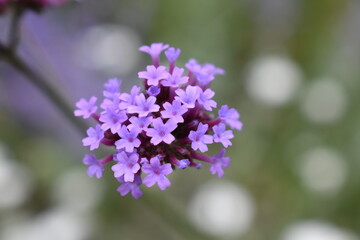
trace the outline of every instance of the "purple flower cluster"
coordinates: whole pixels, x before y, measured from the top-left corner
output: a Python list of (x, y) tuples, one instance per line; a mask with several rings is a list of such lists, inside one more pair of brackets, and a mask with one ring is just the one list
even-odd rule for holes
[[(87, 136), (83, 140), (83, 146), (89, 146), (91, 151), (98, 148), (100, 144), (112, 146), (116, 149), (115, 153), (100, 160), (96, 159), (94, 155), (86, 155), (83, 161), (88, 166), (88, 175), (100, 178), (104, 170), (104, 165), (111, 162), (115, 164), (111, 167), (115, 177), (121, 184), (117, 191), (123, 196), (129, 193), (135, 198), (142, 196), (141, 184), (150, 187), (156, 184), (163, 191), (172, 184), (167, 177), (176, 168), (183, 169), (190, 167), (202, 168), (200, 162), (210, 163), (210, 172), (220, 178), (224, 173), (223, 169), (229, 166), (230, 159), (225, 156), (225, 148), (232, 145), (231, 140), (234, 136), (232, 130), (226, 130), (227, 125), (230, 129), (242, 130), (242, 124), (239, 120), (239, 113), (226, 105), (222, 106), (218, 112), (218, 117), (213, 117), (212, 110), (217, 107), (217, 103), (212, 99), (216, 93), (209, 88), (216, 74), (224, 74), (223, 70), (211, 64), (202, 65), (192, 58), (186, 65), (188, 74), (184, 75), (185, 69), (174, 65), (180, 54), (180, 49), (176, 49), (160, 43), (155, 43), (148, 46), (142, 46), (139, 50), (149, 54), (152, 58), (153, 64), (146, 67), (146, 71), (139, 72), (138, 77), (144, 80), (144, 90), (137, 86), (133, 86), (129, 94), (120, 92), (121, 82), (116, 79), (111, 79), (105, 84), (104, 99), (100, 105), (101, 111), (97, 114), (98, 108), (96, 104), (97, 98), (93, 96), (88, 100), (80, 99), (76, 104), (78, 109), (73, 113), (84, 118), (94, 118), (98, 124), (88, 129)], [(213, 143), (220, 143), (222, 147), (219, 154), (209, 157), (203, 154), (208, 151), (208, 145)], [(164, 49), (169, 66), (160, 65), (160, 55)]]

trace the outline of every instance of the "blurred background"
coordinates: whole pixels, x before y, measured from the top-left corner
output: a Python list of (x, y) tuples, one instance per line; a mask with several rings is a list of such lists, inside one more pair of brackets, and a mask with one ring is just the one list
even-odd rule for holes
[[(194, 0), (171, 1), (165, 0), (84, 0), (49, 9), (42, 14), (28, 13), (23, 20), (20, 54), (67, 98), (69, 104), (73, 105), (80, 97), (101, 96), (103, 83), (112, 76), (123, 80), (122, 90), (127, 91), (135, 84), (140, 84), (136, 74), (150, 63), (150, 58), (137, 50), (139, 46), (157, 42), (167, 43), (182, 50), (178, 65), (183, 65), (190, 58), (212, 63), (226, 70), (226, 75), (218, 77), (211, 87), (216, 93), (215, 99), (220, 105), (227, 104), (239, 110), (244, 126), (243, 131), (235, 133), (234, 145), (227, 150), (232, 162), (221, 180), (210, 174), (206, 165), (202, 170), (191, 169), (176, 171), (169, 177), (173, 185), (163, 192), (155, 188), (143, 188), (145, 196), (136, 201), (130, 196), (122, 197), (115, 191), (118, 185), (109, 168), (101, 180), (89, 178), (81, 161), (87, 150), (81, 143), (83, 135), (68, 122), (50, 102), (21, 75), (4, 62), (0, 62), (0, 240), (21, 240), (152, 239), (334, 240), (358, 240), (360, 235), (360, 112), (359, 108), (360, 88), (360, 0), (240, 0), (236, 1)], [(8, 30), (9, 14), (0, 18), (0, 38), (5, 39)]]

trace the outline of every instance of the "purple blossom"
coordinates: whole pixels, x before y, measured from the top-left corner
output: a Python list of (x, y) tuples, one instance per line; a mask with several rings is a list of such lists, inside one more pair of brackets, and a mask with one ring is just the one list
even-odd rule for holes
[(115, 142), (115, 144), (117, 149), (121, 149), (125, 148), (125, 151), (128, 152), (133, 152), (134, 150), (134, 148), (136, 148), (140, 146), (141, 142), (137, 137), (139, 133), (134, 127), (130, 132), (126, 126), (122, 126), (120, 130), (116, 133), (122, 138)]
[(159, 57), (162, 51), (168, 48), (169, 46), (170, 45), (165, 45), (162, 43), (154, 43), (149, 46), (142, 46), (138, 49), (141, 51), (147, 53), (152, 57), (153, 63), (156, 66), (160, 65), (159, 64)]
[(198, 98), (200, 93), (199, 90), (200, 88), (197, 86), (187, 86), (185, 91), (182, 89), (178, 89), (174, 92), (178, 95), (174, 97), (176, 98), (175, 99), (179, 100), (188, 108), (193, 108), (195, 107), (195, 103)]
[(151, 137), (151, 138), (150, 142), (155, 145), (157, 145), (161, 142), (165, 142), (165, 143), (169, 144), (175, 140), (175, 138), (171, 133), (172, 131), (176, 129), (177, 125), (175, 122), (170, 119), (164, 124), (161, 118), (157, 118), (152, 121), (154, 128), (149, 128), (147, 131), (147, 136)]
[(118, 192), (123, 196), (127, 195), (130, 191), (131, 193), (131, 195), (136, 199), (140, 198), (143, 194), (142, 189), (141, 191), (140, 186), (142, 183), (141, 177), (138, 175), (134, 175), (134, 181), (132, 182), (125, 182), (124, 178), (123, 176), (116, 179), (121, 183), (122, 183), (117, 189)]
[(131, 90), (130, 94), (126, 93), (122, 93), (120, 96), (121, 103), (120, 101), (119, 106), (120, 109), (125, 109), (129, 107), (130, 106), (135, 105), (135, 99), (136, 97), (139, 93), (141, 89), (139, 86), (133, 86)]
[(149, 46), (142, 46), (138, 49), (141, 51), (147, 53), (154, 59), (154, 58), (158, 58), (162, 51), (168, 48), (169, 46), (170, 45), (165, 45), (162, 43), (153, 43)]
[(96, 176), (97, 179), (101, 178), (104, 170), (104, 167), (102, 163), (96, 159), (95, 155), (91, 154), (86, 154), (83, 159), (83, 162), (84, 164), (89, 166), (87, 170), (87, 174), (91, 177)]
[[(148, 187), (157, 184), (162, 191), (172, 184), (167, 177), (175, 168), (184, 169), (188, 167), (202, 168), (200, 162), (211, 164), (210, 171), (220, 177), (224, 174), (223, 168), (228, 167), (230, 159), (224, 156), (225, 149), (221, 149), (219, 154), (209, 157), (199, 152), (208, 152), (208, 144), (215, 143), (221, 143), (226, 148), (232, 144), (230, 140), (234, 137), (231, 130), (225, 130), (228, 124), (231, 128), (242, 129), (242, 124), (239, 120), (240, 114), (234, 109), (229, 109), (226, 104), (218, 111), (219, 117), (215, 119), (212, 111), (218, 105), (213, 99), (215, 92), (208, 88), (217, 74), (223, 74), (224, 70), (208, 63), (202, 65), (192, 58), (186, 65), (188, 76), (184, 76), (184, 68), (174, 65), (180, 54), (180, 49), (171, 48), (164, 52), (169, 62), (169, 67), (160, 66), (160, 53), (169, 46), (161, 43), (155, 43), (149, 46), (142, 46), (140, 50), (150, 54), (153, 60), (153, 65), (147, 66), (146, 71), (138, 72), (138, 77), (144, 79), (144, 89), (134, 85), (129, 93), (120, 93), (121, 82), (114, 78), (108, 80), (104, 85), (104, 99), (100, 106), (102, 111), (99, 117), (96, 113), (97, 107), (95, 106), (96, 98), (92, 97), (89, 101), (82, 99), (75, 105), (79, 108), (73, 114), (86, 118), (91, 116), (100, 123), (96, 127), (87, 129), (88, 137), (83, 139), (83, 144), (93, 150), (99, 147), (100, 143), (107, 146), (113, 146), (117, 152), (98, 161), (94, 155), (86, 155), (83, 161), (88, 165), (88, 176), (102, 177), (105, 164), (116, 161), (111, 168), (115, 177), (121, 184), (117, 190), (123, 196), (130, 192), (135, 199), (143, 195), (140, 186), (143, 182)], [(213, 134), (209, 135), (210, 130)]]
[(187, 168), (190, 164), (190, 163), (189, 159), (182, 159), (177, 162), (177, 166), (179, 169), (183, 169)]
[(96, 112), (97, 108), (98, 107), (94, 104), (97, 100), (98, 99), (94, 96), (92, 96), (88, 101), (83, 98), (79, 100), (76, 104), (77, 109), (74, 111), (74, 115), (78, 117), (81, 116), (85, 119), (89, 118), (90, 116)]
[(239, 119), (240, 115), (234, 108), (229, 109), (227, 105), (223, 105), (219, 111), (218, 112), (220, 119), (223, 121), (233, 129), (241, 130), (243, 125), (238, 119)]
[(188, 77), (186, 76), (183, 77), (182, 75), (184, 71), (184, 69), (182, 68), (175, 67), (173, 70), (172, 74), (168, 74), (167, 78), (160, 83), (164, 86), (171, 87), (177, 87), (182, 84), (184, 84), (188, 82)]
[(211, 159), (211, 164), (210, 171), (212, 174), (216, 174), (217, 173), (218, 178), (221, 178), (223, 176), (224, 172), (222, 168), (226, 168), (229, 166), (230, 162), (230, 158), (224, 156), (226, 151), (224, 148), (222, 148), (219, 153), (220, 154), (214, 155)]
[(185, 64), (187, 65), (185, 65), (188, 70), (193, 73), (199, 72), (201, 70), (201, 66), (195, 59), (191, 59)]
[(103, 102), (101, 103), (100, 107), (105, 110), (110, 109), (113, 111), (118, 111), (119, 107), (120, 99), (117, 97), (115, 97), (110, 99), (108, 98), (104, 98)]
[(84, 138), (82, 141), (84, 146), (90, 146), (90, 149), (91, 151), (98, 148), (101, 141), (104, 137), (104, 132), (101, 128), (99, 124), (97, 125), (96, 125), (95, 129), (91, 127), (87, 130), (88, 137)]
[(221, 75), (225, 74), (225, 71), (221, 68), (215, 66), (215, 65), (208, 63), (206, 63), (203, 68), (206, 69), (207, 72), (211, 74), (216, 75), (218, 74)]
[(148, 127), (152, 121), (153, 116), (145, 117), (140, 117), (132, 116), (129, 120), (131, 124), (130, 124), (126, 127), (130, 130), (134, 130), (139, 132), (140, 133), (142, 131), (147, 131)]
[(192, 59), (190, 59), (186, 65), (189, 71), (193, 73), (196, 78), (200, 83), (203, 86), (207, 86), (210, 82), (214, 80), (216, 74), (224, 74), (224, 70), (220, 68), (216, 67), (212, 64), (207, 63), (203, 66), (199, 64), (196, 60)]
[(101, 125), (101, 129), (105, 131), (109, 129), (110, 129), (113, 134), (115, 134), (121, 127), (123, 122), (127, 120), (128, 118), (125, 111), (116, 111), (109, 108), (101, 114), (99, 120), (104, 123)]
[(210, 89), (205, 89), (207, 90), (203, 91), (200, 89), (200, 93), (198, 101), (204, 108), (205, 109), (209, 111), (212, 111), (212, 108), (216, 108), (217, 104), (214, 100), (210, 99), (215, 95), (215, 92)]
[(172, 47), (169, 48), (169, 49), (165, 51), (165, 54), (170, 63), (174, 63), (177, 59), (179, 56), (181, 52), (180, 48), (176, 49)]
[(131, 153), (127, 154), (127, 153), (123, 151), (118, 153), (115, 155), (115, 159), (119, 162), (118, 163), (112, 166), (112, 169), (116, 178), (123, 176), (125, 182), (133, 182), (135, 174), (140, 170), (140, 165), (138, 164), (139, 156), (137, 153)]
[(146, 99), (144, 94), (141, 93), (139, 96), (136, 96), (135, 101), (136, 101), (136, 105), (129, 106), (127, 110), (129, 114), (130, 113), (138, 113), (139, 115), (139, 117), (144, 117), (148, 115), (148, 114), (152, 112), (156, 112), (160, 109), (159, 105), (155, 104), (156, 100), (157, 99), (153, 96), (150, 96)]
[(208, 129), (208, 125), (206, 124), (199, 123), (198, 127), (196, 131), (190, 131), (189, 135), (189, 139), (192, 140), (191, 145), (192, 149), (197, 150), (198, 148), (201, 152), (205, 152), (208, 151), (208, 148), (206, 144), (210, 144), (213, 142), (213, 138), (211, 135), (207, 135), (204, 133), (206, 133)]
[(156, 156), (150, 159), (150, 163), (145, 163), (142, 167), (142, 171), (148, 175), (143, 179), (143, 183), (148, 187), (152, 187), (156, 182), (157, 184), (161, 190), (164, 190), (171, 185), (171, 183), (167, 177), (165, 176), (169, 174), (173, 171), (171, 166), (172, 165), (168, 163), (164, 164), (161, 164), (159, 158)]
[(147, 71), (143, 71), (138, 73), (138, 77), (142, 79), (146, 79), (148, 85), (154, 85), (154, 86), (158, 85), (160, 80), (167, 78), (169, 74), (166, 70), (166, 67), (164, 66), (160, 66), (156, 68), (155, 66), (151, 65), (149, 66), (147, 66)]
[(119, 97), (120, 93), (120, 89), (121, 83), (118, 79), (114, 78), (110, 78), (104, 85), (105, 89), (103, 92), (103, 94), (105, 97), (112, 98)]
[(174, 100), (171, 105), (169, 102), (165, 102), (163, 105), (164, 110), (162, 111), (161, 112), (162, 118), (169, 118), (173, 120), (173, 121), (177, 123), (181, 123), (184, 122), (183, 116), (182, 116), (186, 111), (187, 113), (188, 109), (186, 106), (182, 105), (180, 101), (178, 100)]
[(214, 142), (221, 142), (225, 148), (232, 145), (231, 141), (228, 139), (232, 139), (234, 136), (232, 131), (230, 130), (225, 130), (226, 127), (225, 124), (221, 123), (218, 125), (213, 126), (214, 136), (213, 135)]
[(157, 86), (152, 86), (146, 91), (148, 95), (156, 97), (160, 92), (160, 88)]

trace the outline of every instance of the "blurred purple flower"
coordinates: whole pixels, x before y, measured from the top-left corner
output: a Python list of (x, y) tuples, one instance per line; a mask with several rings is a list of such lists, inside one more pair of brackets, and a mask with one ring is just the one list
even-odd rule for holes
[(101, 141), (104, 137), (104, 131), (102, 130), (100, 125), (96, 125), (95, 129), (91, 127), (87, 130), (88, 137), (84, 138), (82, 141), (84, 146), (90, 146), (90, 149), (91, 151), (98, 148)]

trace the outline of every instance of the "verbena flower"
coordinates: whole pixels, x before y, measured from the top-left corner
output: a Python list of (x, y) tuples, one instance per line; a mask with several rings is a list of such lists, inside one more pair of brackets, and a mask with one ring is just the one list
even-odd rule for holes
[[(102, 177), (105, 164), (113, 162), (112, 169), (115, 177), (121, 184), (117, 190), (122, 196), (130, 194), (135, 198), (142, 197), (141, 185), (150, 187), (156, 184), (163, 191), (172, 184), (168, 177), (176, 168), (185, 169), (190, 167), (201, 168), (203, 162), (210, 165), (210, 172), (221, 178), (224, 173), (223, 169), (229, 166), (230, 158), (225, 156), (225, 148), (232, 145), (231, 140), (234, 136), (232, 130), (227, 128), (242, 130), (242, 124), (239, 120), (240, 115), (236, 110), (225, 105), (216, 112), (217, 103), (213, 99), (215, 92), (209, 88), (211, 83), (217, 74), (224, 74), (223, 70), (209, 63), (202, 65), (193, 59), (186, 64), (187, 72), (182, 68), (174, 65), (180, 54), (180, 49), (176, 49), (160, 43), (155, 43), (148, 46), (142, 46), (140, 50), (149, 54), (153, 61), (153, 65), (148, 65), (146, 71), (138, 72), (138, 77), (144, 80), (144, 88), (134, 85), (129, 93), (120, 93), (121, 81), (114, 78), (105, 83), (104, 98), (100, 105), (100, 112), (95, 104), (97, 98), (93, 96), (89, 100), (83, 99), (76, 103), (78, 109), (74, 111), (74, 115), (85, 118), (92, 117), (98, 122), (95, 128), (89, 128), (87, 132), (88, 136), (83, 139), (83, 146), (90, 146), (91, 151), (98, 148), (100, 144), (114, 147), (114, 153), (98, 161), (94, 155), (85, 155), (84, 164), (88, 165), (88, 176)], [(206, 156), (201, 152), (206, 152), (211, 144), (217, 144), (221, 146), (220, 153), (213, 156)], [(168, 68), (160, 64), (160, 54), (166, 49), (165, 54), (168, 61)]]

